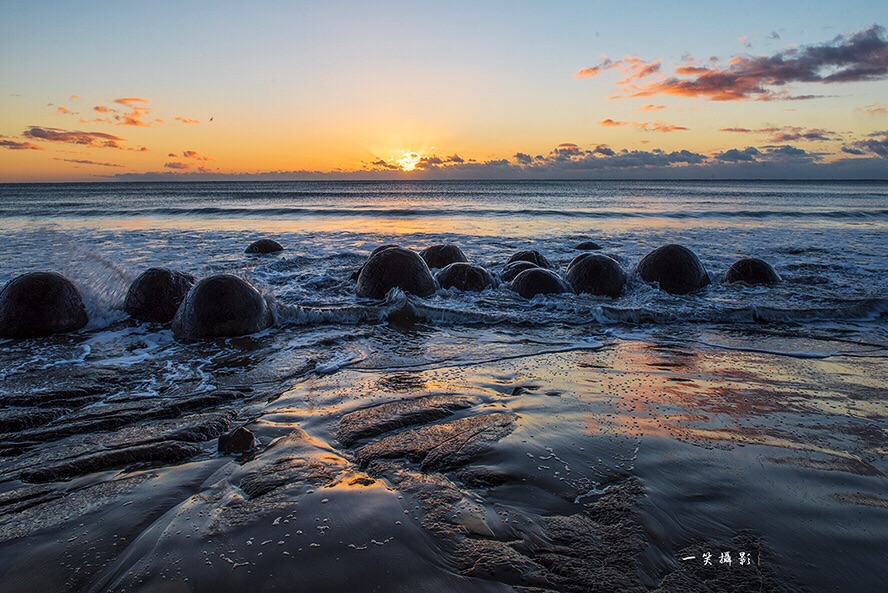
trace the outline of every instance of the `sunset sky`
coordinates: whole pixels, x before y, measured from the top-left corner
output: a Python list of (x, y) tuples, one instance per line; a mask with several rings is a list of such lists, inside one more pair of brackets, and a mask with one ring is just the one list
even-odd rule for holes
[(584, 178), (694, 177), (888, 178), (888, 20), (884, 2), (688, 2), (684, 3), (512, 2), (385, 3), (383, 7), (364, 2), (271, 3), (113, 2), (52, 3), (0, 1), (0, 182), (124, 179), (214, 179), (247, 174), (263, 178)]

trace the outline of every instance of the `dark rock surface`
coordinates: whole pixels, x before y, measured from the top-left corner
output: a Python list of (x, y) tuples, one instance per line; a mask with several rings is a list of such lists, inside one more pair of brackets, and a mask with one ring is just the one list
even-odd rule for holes
[(523, 261), (515, 261), (504, 266), (500, 274), (500, 276), (504, 282), (510, 282), (520, 273), (528, 269), (541, 267), (532, 262), (521, 260)]
[(586, 251), (595, 250), (600, 250), (602, 246), (592, 241), (585, 241), (576, 245), (574, 249)]
[(252, 432), (242, 426), (230, 432), (220, 435), (218, 443), (218, 451), (228, 454), (232, 453), (237, 454), (249, 452), (255, 448), (255, 438)]
[[(368, 259), (377, 253), (383, 250), (394, 247), (398, 247), (398, 245), (390, 244), (386, 244), (376, 248), (372, 251), (368, 257)], [(351, 274), (350, 280), (357, 281), (361, 271), (365, 265), (361, 265), (363, 266)]]
[(430, 269), (440, 269), (457, 262), (468, 262), (467, 258), (458, 246), (451, 244), (445, 244), (443, 245), (434, 245), (426, 248), (419, 254)]
[(621, 293), (626, 282), (626, 276), (618, 262), (604, 255), (583, 253), (572, 260), (567, 269), (566, 276), (568, 282), (576, 293), (587, 293), (602, 296), (616, 297)]
[(499, 440), (511, 433), (515, 427), (517, 416), (510, 412), (500, 412), (477, 416), (473, 416), (439, 424), (433, 424), (409, 429), (383, 437), (359, 449), (356, 453), (359, 463), (364, 466), (376, 459), (397, 458), (405, 458), (419, 462), (423, 471), (444, 471), (466, 464), (482, 451), (490, 444)]
[(251, 244), (245, 249), (245, 253), (252, 254), (266, 254), (278, 252), (284, 249), (277, 241), (265, 238), (256, 241)]
[(358, 410), (347, 414), (341, 418), (337, 438), (340, 443), (349, 448), (359, 440), (375, 436), (404, 427), (431, 422), (448, 416), (457, 410), (470, 407), (473, 403), (473, 398), (462, 396), (442, 396), (433, 395), (396, 401)]
[(647, 254), (636, 266), (636, 272), (645, 282), (652, 283), (657, 282), (661, 289), (671, 294), (681, 295), (696, 291), (710, 284), (710, 280), (703, 265), (694, 253), (686, 247), (674, 244), (669, 244), (656, 249)]
[(744, 258), (732, 264), (726, 273), (723, 280), (725, 283), (744, 282), (748, 284), (773, 284), (781, 281), (781, 277), (776, 272), (768, 263), (760, 259), (754, 258)]
[(0, 338), (21, 338), (42, 337), (57, 333), (65, 333), (79, 330), (87, 324), (88, 318), (82, 298), (76, 286), (69, 280), (60, 274), (53, 272), (31, 272), (17, 277), (7, 283), (0, 293)]
[(219, 274), (202, 279), (194, 285), (180, 307), (173, 321), (173, 333), (176, 338), (182, 340), (208, 339), (223, 337), (245, 335), (258, 332), (268, 328), (273, 324), (273, 315), (265, 298), (250, 284), (239, 277), (227, 274)]
[(448, 265), (437, 274), (436, 278), (441, 288), (446, 289), (455, 288), (461, 291), (469, 291), (480, 292), (488, 288), (495, 286), (495, 279), (486, 269), (478, 265), (462, 262), (457, 262)]
[(551, 269), (554, 267), (548, 259), (537, 250), (522, 250), (512, 255), (507, 261), (508, 264), (518, 261), (528, 261), (537, 264), (539, 267)]
[(554, 294), (571, 292), (570, 286), (556, 273), (550, 270), (539, 268), (534, 268), (523, 271), (514, 278), (510, 284), (510, 289), (523, 297), (528, 299), (532, 298), (538, 294)]
[(172, 320), (195, 280), (193, 275), (164, 268), (150, 268), (140, 275), (136, 279), (130, 286), (125, 299), (124, 309), (133, 318), (141, 321), (159, 323), (166, 323)]
[(356, 290), (359, 297), (363, 298), (382, 299), (393, 288), (397, 287), (406, 292), (421, 296), (429, 296), (435, 292), (435, 282), (428, 267), (423, 259), (417, 253), (398, 247), (391, 247), (381, 250), (370, 256), (358, 275)]

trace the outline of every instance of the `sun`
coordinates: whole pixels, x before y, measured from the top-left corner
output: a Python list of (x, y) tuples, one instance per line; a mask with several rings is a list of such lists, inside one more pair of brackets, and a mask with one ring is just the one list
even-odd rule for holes
[(422, 158), (422, 155), (416, 152), (405, 152), (401, 158), (395, 160), (401, 170), (407, 172), (415, 170)]

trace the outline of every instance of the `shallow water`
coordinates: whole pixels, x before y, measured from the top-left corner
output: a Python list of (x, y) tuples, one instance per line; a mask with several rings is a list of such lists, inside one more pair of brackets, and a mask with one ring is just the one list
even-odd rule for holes
[[(0, 185), (0, 282), (27, 270), (58, 269), (80, 285), (91, 323), (75, 335), (0, 343), (0, 393), (7, 414), (27, 413), (33, 425), (6, 430), (0, 441), (0, 590), (232, 590), (248, 585), (280, 590), (431, 590), (502, 591), (525, 586), (559, 591), (616, 589), (618, 575), (632, 575), (624, 586), (677, 592), (706, 581), (712, 590), (881, 590), (888, 518), (886, 467), (886, 183), (566, 183), (322, 183)], [(563, 294), (526, 301), (502, 287), (479, 294), (440, 291), (426, 300), (394, 292), (382, 304), (358, 300), (349, 277), (375, 246), (392, 242), (416, 249), (439, 242), (456, 242), (470, 258), (496, 272), (517, 249), (539, 248), (563, 271), (581, 240), (594, 240), (629, 271), (648, 250), (675, 241), (696, 251), (714, 283), (696, 295), (673, 297), (635, 279), (618, 299)], [(255, 336), (195, 344), (177, 344), (167, 327), (130, 322), (120, 308), (130, 280), (151, 265), (164, 265), (202, 275), (224, 271), (247, 278), (276, 300), (277, 327)], [(514, 422), (461, 463), (437, 469), (397, 456), (363, 464), (361, 448), (399, 433), (398, 429), (346, 446), (337, 434), (342, 416), (366, 407), (426, 395), (469, 396), (471, 405), (427, 422), (431, 426), (514, 413)], [(83, 456), (169, 442), (188, 445), (185, 458), (84, 466)], [(736, 258), (763, 257), (784, 277), (771, 288), (721, 284), (718, 279)], [(258, 437), (259, 450), (247, 460), (217, 454), (215, 438), (223, 428), (245, 425)], [(288, 247), (282, 254), (258, 257), (242, 254), (249, 241), (268, 235)], [(38, 417), (26, 396), (80, 388), (73, 397), (48, 396)], [(246, 483), (282, 476), (270, 492), (253, 497)], [(754, 556), (754, 566), (739, 566), (740, 551)], [(697, 566), (706, 551), (715, 555), (714, 566)], [(732, 565), (717, 562), (722, 551), (732, 552)], [(46, 482), (39, 471), (59, 472)]]

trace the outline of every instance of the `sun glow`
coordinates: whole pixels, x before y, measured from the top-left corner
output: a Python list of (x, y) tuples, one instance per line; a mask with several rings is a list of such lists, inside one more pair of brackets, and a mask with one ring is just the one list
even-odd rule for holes
[(401, 158), (394, 160), (403, 171), (414, 171), (422, 158), (422, 155), (416, 152), (406, 152)]

